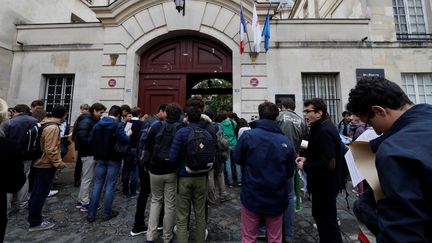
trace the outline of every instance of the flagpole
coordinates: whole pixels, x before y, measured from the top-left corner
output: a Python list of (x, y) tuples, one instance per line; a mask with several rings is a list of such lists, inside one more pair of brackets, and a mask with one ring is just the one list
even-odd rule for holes
[[(247, 40), (250, 50), (251, 52), (252, 50), (251, 46), (248, 32), (246, 32)], [(242, 1), (242, 0), (240, 1), (241, 7), (241, 12), (243, 8)], [(245, 18), (246, 26), (247, 24), (247, 22)], [(247, 28), (247, 26), (245, 27)]]

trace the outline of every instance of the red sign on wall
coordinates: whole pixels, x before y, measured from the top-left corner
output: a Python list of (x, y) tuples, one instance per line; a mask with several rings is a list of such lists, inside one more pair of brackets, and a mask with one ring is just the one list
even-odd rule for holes
[(254, 87), (257, 87), (259, 84), (259, 80), (258, 79), (254, 77), (255, 78), (251, 78), (250, 81), (250, 85)]
[(108, 86), (111, 87), (115, 87), (117, 83), (115, 79), (109, 79), (108, 82)]

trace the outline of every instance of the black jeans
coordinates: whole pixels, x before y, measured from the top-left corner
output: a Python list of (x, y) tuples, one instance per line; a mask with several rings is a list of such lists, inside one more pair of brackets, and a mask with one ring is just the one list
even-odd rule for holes
[(333, 196), (331, 193), (316, 192), (318, 193), (312, 193), (312, 215), (316, 222), (320, 239), (320, 242), (324, 243), (342, 243), (341, 235), (337, 220), (336, 195)]
[[(144, 171), (144, 168), (140, 165), (138, 165), (138, 172), (140, 180), (140, 192), (138, 196), (136, 209), (134, 226), (141, 227), (145, 226), (145, 211), (148, 197), (151, 191), (150, 186), (150, 178), (149, 173), (148, 171)], [(158, 226), (163, 226), (164, 207), (162, 205)]]
[(82, 170), (82, 163), (81, 156), (78, 150), (77, 156), (75, 168), (74, 173), (74, 180), (75, 184), (80, 183)]
[(0, 242), (3, 242), (8, 219), (7, 218), (7, 194), (3, 192), (1, 192), (0, 197)]
[(30, 227), (39, 226), (42, 222), (42, 214), (41, 214), (43, 206), (51, 188), (55, 173), (56, 169), (54, 168), (34, 168), (35, 175), (34, 184), (33, 190), (30, 198), (28, 206), (29, 212), (28, 220)]

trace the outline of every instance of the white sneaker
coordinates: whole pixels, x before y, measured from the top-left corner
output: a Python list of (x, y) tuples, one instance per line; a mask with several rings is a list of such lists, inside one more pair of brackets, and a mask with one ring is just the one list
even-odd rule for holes
[(29, 227), (29, 231), (32, 232), (36, 231), (40, 231), (52, 229), (55, 225), (56, 224), (47, 221), (43, 221), (39, 226)]
[(208, 231), (206, 227), (205, 234), (205, 240), (206, 240), (208, 236)]
[(58, 190), (50, 190), (49, 195), (48, 193), (48, 197), (50, 197), (54, 196), (58, 194)]

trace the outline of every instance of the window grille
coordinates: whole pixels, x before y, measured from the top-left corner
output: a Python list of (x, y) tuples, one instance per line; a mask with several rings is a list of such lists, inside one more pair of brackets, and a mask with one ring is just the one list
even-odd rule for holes
[(417, 104), (422, 103), (432, 103), (432, 73), (426, 74), (418, 74), (412, 73), (410, 74), (402, 74), (402, 87), (410, 99), (412, 101)]
[(328, 112), (330, 115), (330, 117), (335, 125), (338, 121), (338, 119), (340, 108), (340, 98), (337, 89), (337, 74), (302, 74), (302, 81), (303, 99), (304, 101), (309, 99), (316, 98), (322, 98), (327, 105)]
[(48, 75), (47, 78), (45, 97), (45, 109), (47, 113), (47, 116), (51, 116), (52, 110), (55, 106), (60, 105), (65, 106), (70, 115), (71, 113), (73, 97), (74, 75), (66, 75), (62, 76), (58, 75)]
[(422, 0), (393, 0), (394, 20), (398, 39), (409, 39), (410, 35), (412, 35), (413, 39), (418, 39), (419, 37), (426, 38), (431, 38), (426, 35), (421, 35), (427, 33), (427, 29), (426, 24)]

